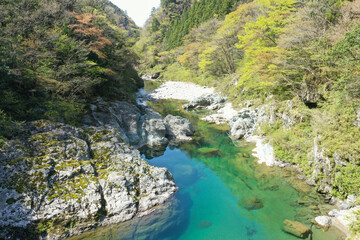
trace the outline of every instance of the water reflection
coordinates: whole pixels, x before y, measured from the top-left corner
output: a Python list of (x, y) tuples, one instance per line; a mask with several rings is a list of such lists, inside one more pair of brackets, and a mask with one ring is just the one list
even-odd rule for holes
[(180, 237), (189, 225), (190, 211), (192, 205), (192, 201), (189, 193), (174, 193), (176, 194), (164, 204), (156, 208), (151, 214), (141, 217), (137, 217), (127, 222), (119, 224), (115, 224), (108, 227), (97, 228), (96, 230), (88, 232), (79, 236), (71, 238), (71, 240), (83, 240), (87, 239), (98, 240), (156, 240), (162, 239), (167, 240), (174, 240)]
[(140, 148), (139, 147), (139, 151), (143, 154), (146, 159), (150, 160), (154, 158), (162, 156), (165, 153), (167, 146), (156, 146), (154, 147), (144, 146)]

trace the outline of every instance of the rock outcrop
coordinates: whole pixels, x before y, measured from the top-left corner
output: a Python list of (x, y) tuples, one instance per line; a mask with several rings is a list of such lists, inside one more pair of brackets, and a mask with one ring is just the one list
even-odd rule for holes
[(229, 121), (228, 122), (231, 129), (230, 131), (230, 135), (235, 139), (240, 139), (245, 138), (250, 136), (255, 132), (257, 125), (257, 116), (256, 112), (249, 109), (244, 109), (240, 111), (238, 115), (234, 117)]
[(201, 96), (195, 99), (189, 103), (183, 105), (183, 109), (189, 110), (196, 109), (205, 109), (214, 110), (219, 109), (224, 106), (225, 103), (227, 99), (218, 94), (209, 93), (207, 94), (201, 95)]
[[(328, 156), (326, 156), (325, 151), (325, 149), (321, 148), (322, 147), (318, 145), (319, 140), (317, 136), (314, 140), (314, 145), (312, 151), (312, 157), (309, 161), (309, 165), (313, 168), (312, 176), (308, 179), (308, 183), (311, 185), (315, 185), (316, 184), (316, 180), (318, 177), (318, 175), (322, 175), (324, 177), (319, 181), (317, 181), (318, 186), (319, 190), (320, 191), (324, 193), (328, 193), (332, 191), (332, 187), (334, 183), (333, 176), (333, 168), (332, 163)], [(338, 165), (336, 162), (335, 166), (337, 167)], [(336, 158), (336, 153), (335, 156)]]
[(240, 139), (245, 138), (249, 136), (255, 132), (257, 125), (258, 120), (258, 116), (257, 111), (252, 110), (248, 108), (245, 108), (238, 112), (233, 109), (231, 104), (226, 104), (227, 99), (223, 97), (218, 94), (205, 94), (188, 103), (183, 105), (183, 109), (188, 110), (199, 109), (218, 110), (218, 113), (217, 113), (204, 117), (203, 120), (214, 123), (219, 124), (224, 123), (228, 123), (231, 129), (230, 134), (233, 139)]
[(89, 116), (85, 117), (84, 121), (87, 125), (101, 127), (107, 129), (117, 129), (126, 142), (135, 147), (138, 148), (145, 145), (152, 146), (159, 146), (168, 144), (168, 139), (165, 137), (166, 133), (166, 127), (160, 114), (156, 112), (151, 108), (146, 106), (136, 105), (126, 102), (122, 102), (118, 101), (111, 103), (104, 102), (100, 97), (95, 104), (90, 106), (92, 111)]
[(340, 228), (344, 228), (345, 231), (349, 231), (347, 230), (357, 221), (358, 217), (358, 216), (357, 212), (360, 211), (360, 207), (358, 202), (359, 196), (357, 196), (349, 195), (346, 199), (342, 201), (339, 201), (335, 204), (337, 205), (339, 209), (335, 209), (331, 210), (328, 214), (331, 218), (332, 224), (339, 227)]
[(202, 120), (213, 123), (218, 124), (222, 124), (226, 123), (232, 119), (234, 117), (238, 115), (238, 112), (234, 109), (233, 108), (232, 103), (228, 102), (226, 103), (225, 103), (224, 107), (220, 108), (216, 113), (203, 117)]
[(191, 135), (192, 137), (195, 131), (195, 130), (193, 126), (189, 120), (185, 118), (178, 116), (168, 115), (164, 118), (164, 122), (166, 127), (166, 136), (167, 136), (171, 139), (177, 141), (185, 141), (192, 140)]
[(140, 158), (139, 152), (129, 145), (125, 139), (131, 137), (137, 141), (135, 136), (130, 135), (132, 128), (125, 134), (116, 128), (90, 127), (78, 128), (63, 124), (43, 120), (25, 124), (26, 132), (2, 146), (0, 150), (0, 238), (23, 239), (28, 230), (40, 235), (45, 239), (59, 239), (83, 232), (97, 226), (126, 221), (138, 214), (143, 213), (168, 199), (177, 189), (172, 176), (167, 169), (150, 166), (146, 161)]
[(191, 139), (194, 129), (189, 121), (183, 118), (169, 115), (164, 121), (159, 113), (148, 107), (119, 101), (111, 103), (105, 102), (100, 98), (90, 107), (91, 113), (83, 119), (84, 126), (80, 128), (58, 123), (42, 120), (24, 124), (25, 132), (3, 145), (0, 150), (0, 238), (22, 238), (31, 231), (45, 239), (60, 239), (86, 231), (95, 227), (126, 221), (136, 216), (148, 213), (151, 209), (167, 200), (177, 189), (171, 174), (164, 168), (153, 167), (140, 157), (140, 152), (135, 149), (146, 146), (164, 149), (169, 142), (169, 138), (183, 141)]

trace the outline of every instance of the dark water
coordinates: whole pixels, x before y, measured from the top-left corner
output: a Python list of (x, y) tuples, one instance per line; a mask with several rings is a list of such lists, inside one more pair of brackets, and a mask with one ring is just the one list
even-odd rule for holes
[[(197, 131), (193, 141), (174, 147), (168, 147), (164, 149), (143, 149), (144, 157), (148, 159), (149, 164), (160, 167), (166, 167), (173, 175), (179, 190), (168, 202), (161, 206), (153, 214), (121, 224), (99, 229), (74, 239), (111, 239), (115, 240), (126, 239), (141, 239), (224, 240), (292, 240), (299, 239), (285, 233), (281, 230), (283, 221), (287, 219), (300, 221), (311, 228), (311, 221), (316, 215), (325, 214), (329, 208), (322, 197), (302, 181), (298, 180), (294, 169), (282, 169), (257, 166), (250, 154), (252, 146), (241, 142), (234, 144), (227, 135), (226, 127), (214, 125), (200, 121), (198, 113), (191, 114), (179, 110), (180, 102), (174, 101), (168, 101), (151, 104), (155, 109), (165, 115), (169, 113), (186, 116), (193, 122)], [(313, 227), (313, 240), (332, 240), (343, 239), (339, 231), (332, 229), (326, 232)]]

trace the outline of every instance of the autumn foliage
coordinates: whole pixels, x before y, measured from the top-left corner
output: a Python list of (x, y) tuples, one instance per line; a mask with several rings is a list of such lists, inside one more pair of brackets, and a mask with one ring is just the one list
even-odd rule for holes
[(79, 15), (75, 12), (70, 13), (76, 18), (77, 22), (78, 23), (69, 25), (69, 28), (73, 29), (74, 33), (80, 38), (85, 40), (87, 44), (86, 45), (87, 47), (99, 57), (101, 58), (105, 58), (106, 57), (104, 53), (102, 51), (105, 47), (111, 45), (111, 41), (103, 36), (103, 30), (94, 27), (93, 24), (94, 25), (92, 21), (96, 18), (96, 15), (95, 15), (88, 13), (83, 14)]
[(99, 96), (105, 99), (114, 99), (129, 100), (142, 82), (134, 68), (137, 59), (131, 48), (137, 37), (138, 29), (125, 13), (107, 0), (83, 0), (79, 1), (67, 0), (56, 1), (42, 0), (21, 0), (11, 1), (5, 0), (0, 2), (0, 111), (10, 118), (18, 120), (35, 120), (41, 118), (73, 124), (81, 122), (81, 115), (85, 113), (87, 103)]

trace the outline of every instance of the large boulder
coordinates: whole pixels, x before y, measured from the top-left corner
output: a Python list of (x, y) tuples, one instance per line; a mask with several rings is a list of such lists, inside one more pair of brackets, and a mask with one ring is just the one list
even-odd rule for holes
[(63, 124), (46, 121), (37, 121), (25, 124), (26, 133), (0, 146), (0, 239), (26, 239), (29, 232), (39, 235), (48, 235), (43, 239), (60, 239), (77, 234), (98, 226), (125, 221), (145, 212), (168, 199), (177, 189), (172, 176), (167, 169), (150, 166), (145, 160), (141, 159), (139, 152), (127, 143), (118, 129), (95, 127), (78, 128)]
[(307, 227), (301, 223), (296, 221), (293, 221), (286, 219), (283, 224), (283, 231), (284, 231), (297, 237), (302, 238), (307, 238), (311, 233), (311, 229)]
[(210, 93), (209, 94), (205, 94), (199, 97), (187, 104), (183, 105), (183, 109), (189, 110), (196, 109), (204, 109), (215, 110), (220, 108), (223, 107), (226, 101), (226, 98), (223, 97), (218, 94), (214, 94)]
[(254, 111), (247, 109), (242, 109), (244, 110), (240, 111), (238, 115), (234, 117), (228, 122), (231, 128), (230, 133), (230, 135), (235, 139), (241, 139), (250, 136), (251, 134), (255, 132), (257, 123), (257, 117), (255, 111)]
[(195, 131), (193, 126), (189, 120), (179, 116), (168, 115), (164, 118), (164, 122), (166, 127), (166, 135), (170, 137), (180, 141), (187, 140), (192, 140), (191, 135), (192, 137)]
[(146, 107), (144, 113), (140, 119), (140, 125), (139, 134), (143, 144), (145, 145), (154, 146), (166, 145), (168, 143), (168, 139), (166, 138), (166, 134), (167, 130), (164, 122), (160, 114), (156, 112), (152, 109), (148, 107)]

